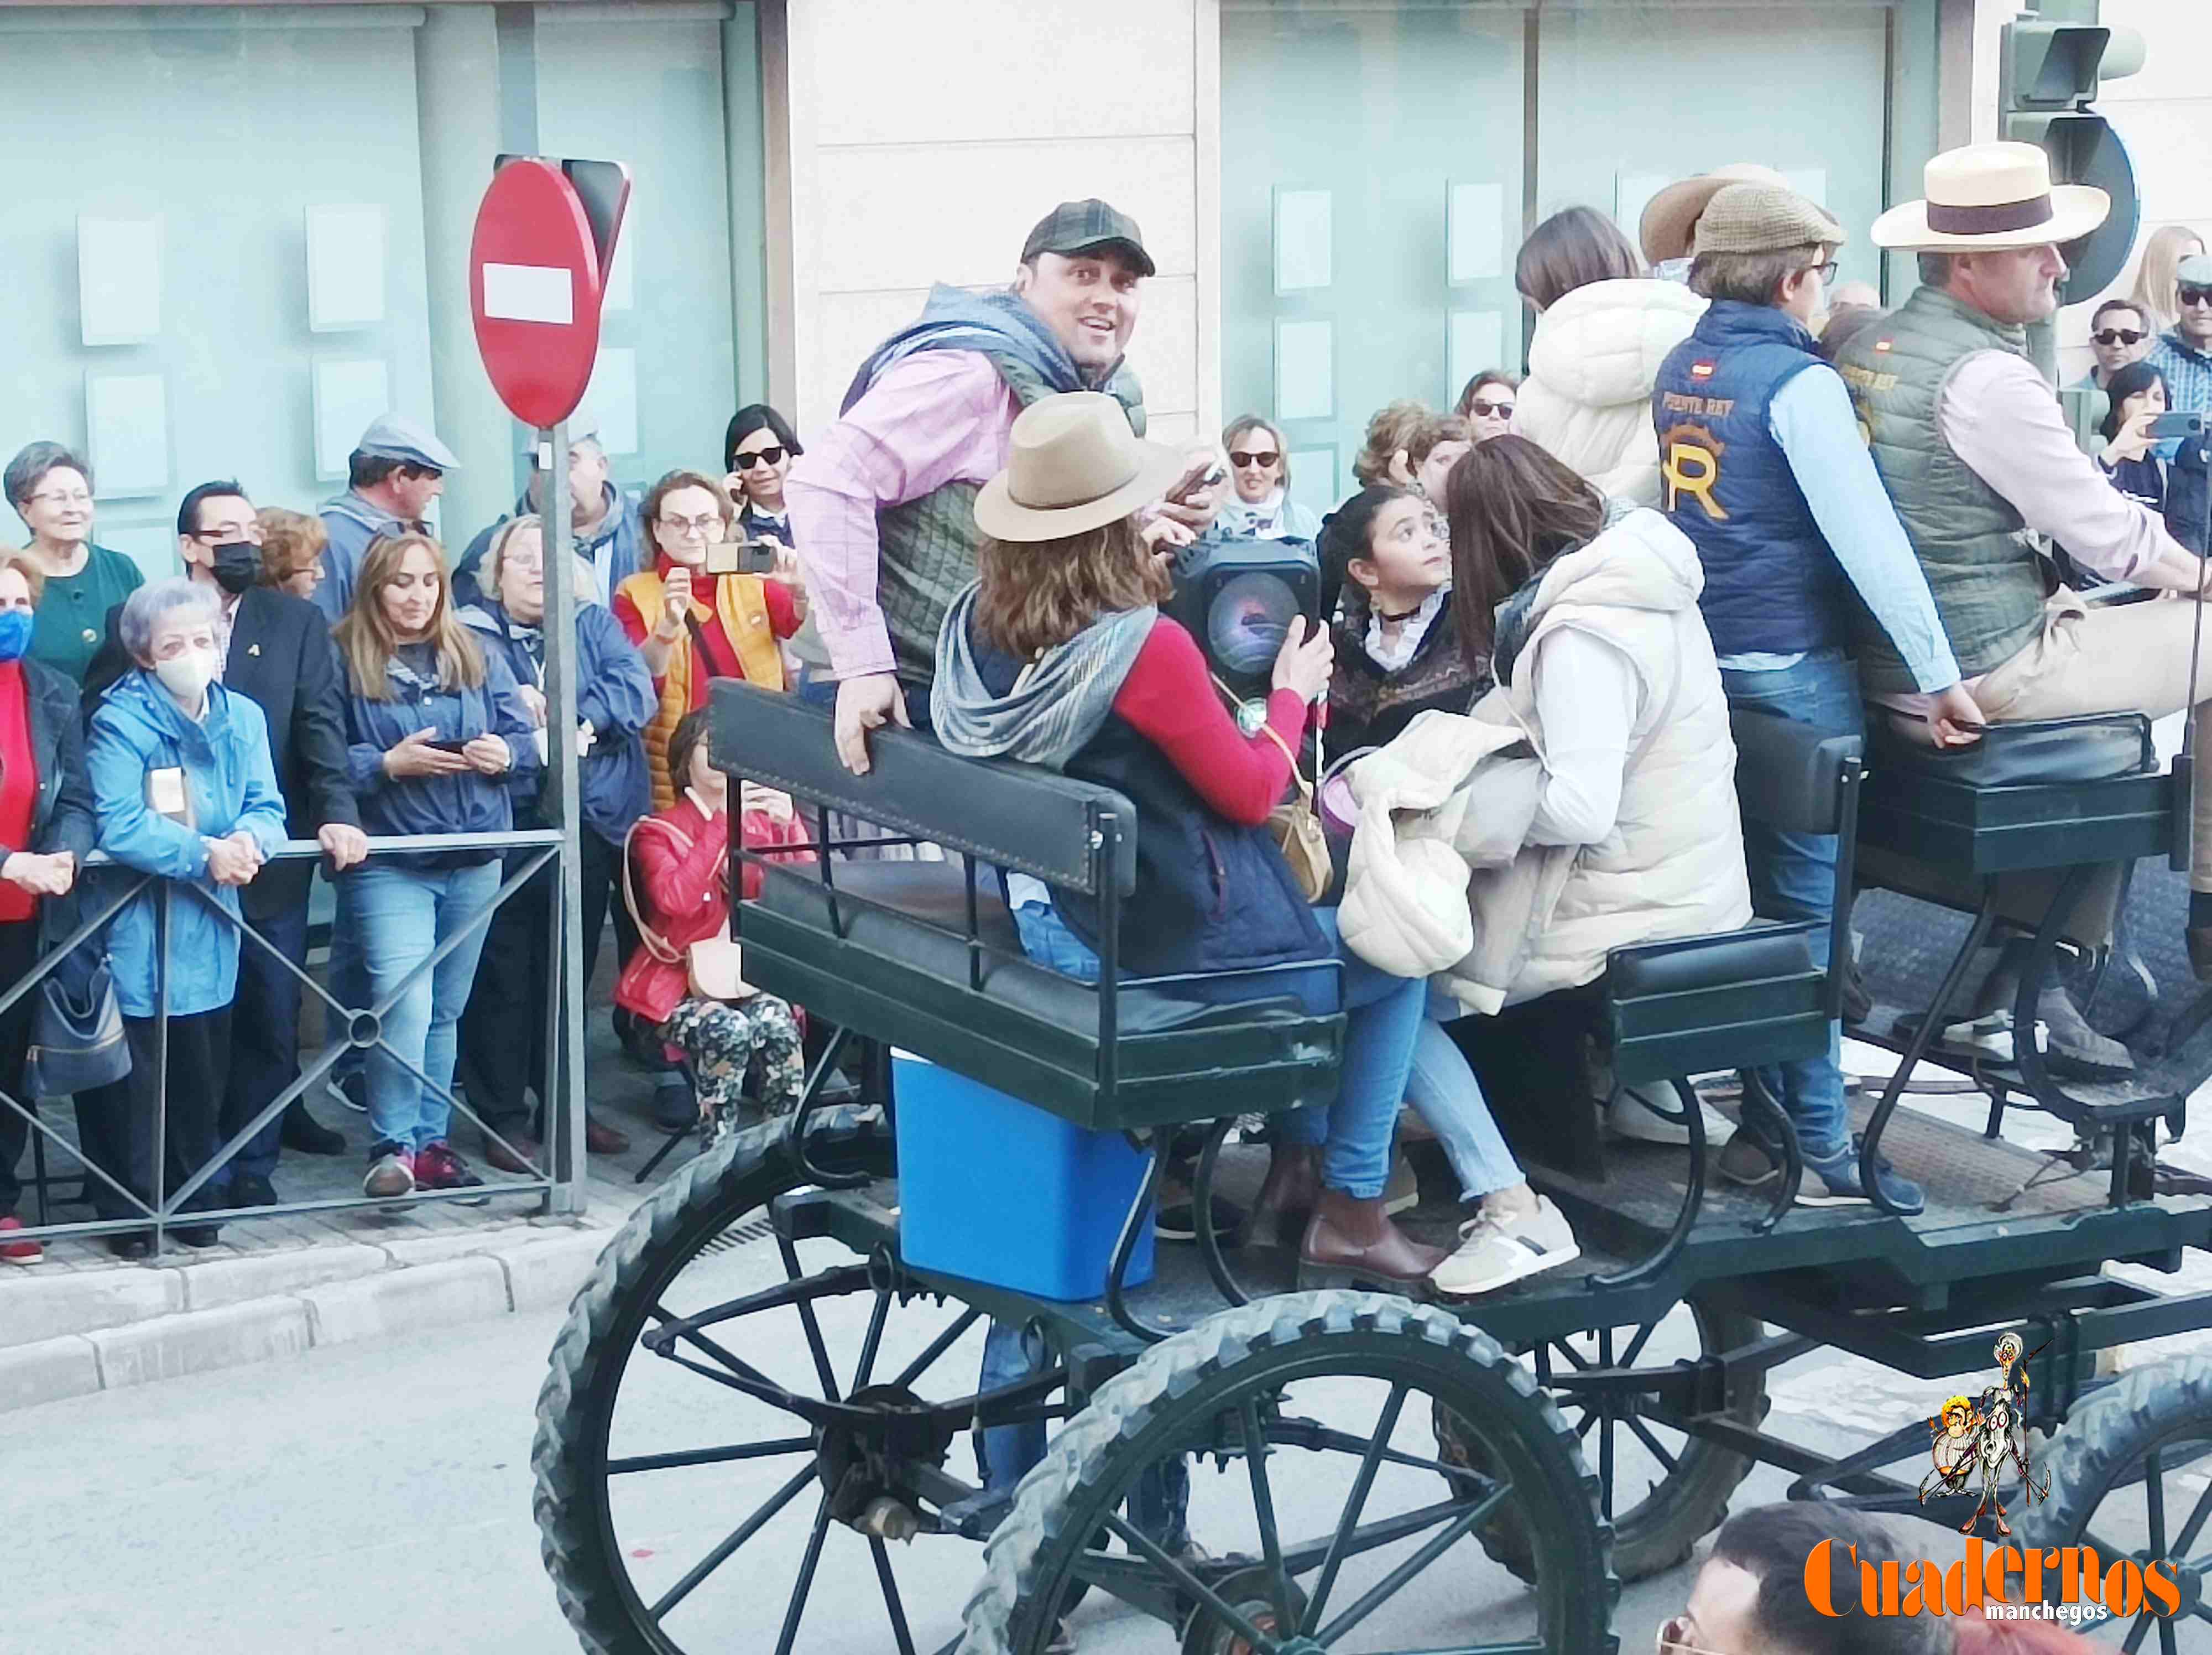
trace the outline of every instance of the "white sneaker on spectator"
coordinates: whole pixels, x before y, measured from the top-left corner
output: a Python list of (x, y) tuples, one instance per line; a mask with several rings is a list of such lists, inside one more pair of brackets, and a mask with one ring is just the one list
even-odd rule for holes
[[(1658, 1115), (1643, 1100), (1647, 1092), (1655, 1104), (1673, 1113), (1679, 1112), (1679, 1099), (1671, 1087), (1630, 1087), (1620, 1088), (1607, 1107), (1604, 1126), (1610, 1135), (1632, 1141), (1668, 1146), (1686, 1146), (1690, 1141), (1687, 1127)], [(1699, 1102), (1707, 1147), (1716, 1147), (1726, 1142), (1736, 1132), (1735, 1123)]]
[(1566, 1220), (1550, 1199), (1539, 1194), (1535, 1211), (1502, 1220), (1485, 1214), (1461, 1226), (1461, 1246), (1431, 1273), (1430, 1280), (1439, 1293), (1455, 1297), (1481, 1295), (1565, 1264), (1579, 1256), (1580, 1248)]

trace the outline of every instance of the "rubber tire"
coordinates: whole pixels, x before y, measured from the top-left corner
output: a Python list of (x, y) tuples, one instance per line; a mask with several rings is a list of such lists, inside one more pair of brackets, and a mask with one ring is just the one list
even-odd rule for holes
[[(1753, 1468), (1750, 1457), (1689, 1437), (1683, 1450), (1691, 1469), (1668, 1475), (1626, 1518), (1617, 1512), (1612, 1524), (1613, 1570), (1624, 1584), (1638, 1582), (1676, 1567), (1689, 1556), (1698, 1542), (1724, 1522), (1734, 1493)], [(1487, 1556), (1524, 1580), (1532, 1571), (1526, 1548), (1505, 1525), (1486, 1524), (1476, 1531)], [(1702, 1350), (1729, 1350), (1758, 1338), (1762, 1324), (1754, 1318), (1731, 1312), (1705, 1312), (1692, 1300), (1692, 1310), (1715, 1317), (1715, 1336), (1707, 1339), (1700, 1327)], [(1729, 1400), (1729, 1417), (1753, 1428), (1763, 1423), (1769, 1408), (1763, 1371)]]
[[(780, 1118), (736, 1135), (670, 1178), (613, 1236), (576, 1296), (551, 1351), (549, 1372), (539, 1394), (532, 1458), (535, 1483), (532, 1500), (544, 1562), (565, 1616), (591, 1655), (664, 1655), (674, 1646), (643, 1630), (615, 1539), (601, 1524), (588, 1489), (603, 1474), (605, 1415), (652, 1306), (676, 1272), (708, 1241), (783, 1193), (811, 1183), (782, 1153), (787, 1121)], [(824, 1171), (889, 1173), (893, 1164), (890, 1133), (872, 1111), (842, 1106), (810, 1117), (807, 1153)]]
[(1528, 1373), (1486, 1334), (1444, 1311), (1382, 1293), (1334, 1290), (1277, 1295), (1217, 1316), (1160, 1344), (1095, 1392), (1087, 1409), (1065, 1426), (1017, 1490), (1014, 1506), (986, 1548), (984, 1578), (965, 1608), (959, 1655), (1042, 1655), (1055, 1625), (1036, 1608), (1072, 1528), (1089, 1533), (1097, 1514), (1070, 1510), (1121, 1481), (1130, 1453), (1155, 1457), (1157, 1448), (1137, 1449), (1136, 1439), (1174, 1414), (1194, 1390), (1259, 1355), (1358, 1334), (1405, 1341), (1413, 1354), (1433, 1363), (1440, 1353), (1464, 1360), (1463, 1382), (1480, 1390), (1483, 1417), (1522, 1416), (1519, 1443), (1552, 1507), (1577, 1515), (1571, 1538), (1576, 1562), (1548, 1585), (1554, 1628), (1565, 1650), (1580, 1652), (1610, 1648), (1609, 1625), (1619, 1588), (1607, 1564), (1609, 1537), (1596, 1514), (1595, 1478), (1585, 1469), (1576, 1438)]
[[(2201, 1436), (2212, 1440), (2212, 1355), (2176, 1357), (2130, 1372), (2081, 1402), (2055, 1435), (2036, 1471), (2048, 1476), (2052, 1496), (2046, 1501), (2026, 1502), (2014, 1511), (2014, 1544), (2051, 1549), (2074, 1543), (2116, 1480), (2138, 1468), (2148, 1449), (2196, 1426)], [(2178, 1525), (2181, 1518), (2169, 1502), (2168, 1521)]]

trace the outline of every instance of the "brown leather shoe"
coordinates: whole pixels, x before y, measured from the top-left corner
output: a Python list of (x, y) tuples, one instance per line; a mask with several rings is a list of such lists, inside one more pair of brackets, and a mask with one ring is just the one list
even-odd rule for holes
[(483, 1156), (485, 1165), (501, 1172), (518, 1175), (534, 1175), (534, 1170), (529, 1163), (542, 1160), (542, 1147), (536, 1140), (520, 1134), (509, 1134), (507, 1139), (520, 1153), (512, 1152), (499, 1140), (486, 1133), (483, 1141)]
[(1447, 1256), (1444, 1250), (1413, 1241), (1388, 1217), (1382, 1197), (1361, 1199), (1325, 1186), (1301, 1244), (1301, 1287), (1351, 1286), (1364, 1283), (1407, 1287), (1422, 1284)]
[(1321, 1196), (1322, 1148), (1278, 1142), (1271, 1146), (1269, 1165), (1245, 1229), (1245, 1240), (1256, 1244), (1289, 1246), (1302, 1238)]
[(628, 1152), (632, 1143), (627, 1135), (587, 1114), (586, 1119), (586, 1146), (588, 1153), (597, 1155), (614, 1155)]

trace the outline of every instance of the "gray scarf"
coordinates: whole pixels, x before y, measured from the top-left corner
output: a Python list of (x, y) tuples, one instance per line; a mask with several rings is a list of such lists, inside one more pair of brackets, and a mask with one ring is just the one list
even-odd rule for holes
[(1006, 758), (1060, 770), (1102, 726), (1158, 616), (1151, 605), (1101, 617), (1065, 643), (1044, 651), (1022, 671), (1006, 696), (995, 696), (985, 682), (967, 625), (980, 588), (972, 582), (957, 595), (947, 610), (938, 639), (931, 711), (936, 735), (948, 750), (972, 758)]

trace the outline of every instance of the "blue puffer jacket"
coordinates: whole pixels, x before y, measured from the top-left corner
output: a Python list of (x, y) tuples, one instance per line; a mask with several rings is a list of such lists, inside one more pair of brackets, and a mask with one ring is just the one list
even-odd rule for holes
[[(344, 663), (349, 772), (364, 830), (373, 836), (498, 832), (512, 830), (518, 802), (526, 807), (537, 794), (541, 768), (532, 736), (533, 724), (516, 692), (516, 681), (501, 654), (487, 654), (484, 683), (476, 687), (425, 689), (395, 670), (387, 673), (387, 700), (370, 699), (353, 681), (350, 662)], [(473, 772), (393, 779), (384, 770), (384, 754), (410, 733), (434, 729), (437, 739), (465, 741), (489, 732), (504, 739), (514, 760), (511, 769), (496, 778)], [(416, 866), (459, 866), (496, 860), (497, 850), (409, 857)]]
[[(197, 885), (234, 917), (240, 912), (238, 889), (217, 885), (207, 875), (208, 841), (245, 831), (268, 852), (286, 841), (285, 804), (275, 775), (264, 712), (253, 701), (211, 685), (204, 721), (190, 720), (151, 673), (136, 669), (112, 686), (91, 720), (86, 758), (94, 797), (98, 848), (126, 867)], [(169, 1010), (176, 1016), (219, 1010), (231, 1002), (235, 989), (240, 934), (195, 896), (174, 891), (169, 906), (167, 953)], [(156, 1016), (161, 1007), (155, 957), (155, 893), (149, 888), (120, 912), (109, 927), (108, 948), (113, 984), (123, 1014), (138, 1019)], [(195, 825), (189, 829), (149, 807), (149, 772), (179, 767), (187, 776)]]
[[(631, 825), (651, 809), (650, 782), (641, 734), (658, 710), (659, 701), (650, 673), (611, 611), (595, 604), (579, 604), (575, 615), (578, 636), (576, 703), (579, 717), (595, 729), (593, 745), (579, 762), (580, 807), (582, 822), (611, 844), (621, 845)], [(523, 644), (523, 631), (499, 604), (486, 599), (460, 611), (459, 618), (477, 635), (488, 656), (504, 660), (518, 682), (535, 682), (538, 670)], [(542, 825), (550, 818), (538, 799), (517, 807), (525, 825)]]

